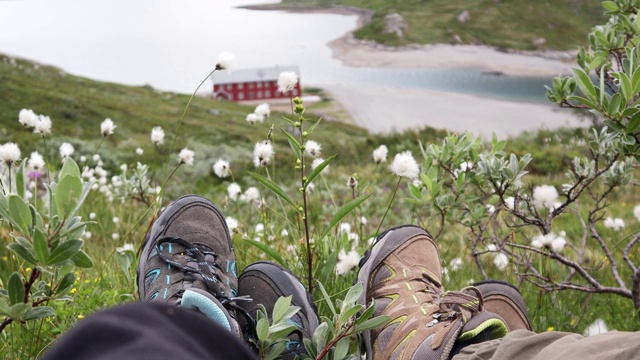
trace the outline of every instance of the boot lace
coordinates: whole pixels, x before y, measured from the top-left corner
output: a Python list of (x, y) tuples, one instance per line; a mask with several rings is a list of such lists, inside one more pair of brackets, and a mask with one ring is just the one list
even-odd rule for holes
[(438, 311), (432, 316), (433, 320), (427, 324), (427, 327), (431, 327), (442, 321), (447, 321), (451, 322), (460, 317), (461, 317), (464, 324), (476, 314), (482, 311), (483, 307), (483, 298), (481, 292), (476, 288), (472, 286), (466, 287), (459, 291), (451, 292), (442, 292), (439, 287), (433, 285), (439, 283), (429, 275), (423, 272), (423, 280), (427, 285), (425, 292), (432, 294), (433, 298), (432, 303), (438, 305)]

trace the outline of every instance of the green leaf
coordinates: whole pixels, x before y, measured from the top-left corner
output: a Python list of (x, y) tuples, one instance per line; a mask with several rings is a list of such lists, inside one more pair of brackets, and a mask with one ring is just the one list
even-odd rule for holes
[(326, 235), (330, 232), (332, 228), (338, 224), (341, 220), (355, 208), (370, 197), (373, 193), (367, 194), (369, 195), (359, 197), (351, 201), (342, 207), (333, 217), (329, 223), (327, 227), (321, 235), (318, 240), (319, 241), (323, 240)]
[(380, 327), (384, 325), (390, 321), (391, 320), (390, 316), (382, 315), (368, 320), (359, 325), (355, 326), (358, 332), (362, 332), (375, 329)]
[(84, 241), (78, 239), (74, 239), (63, 242), (57, 245), (52, 251), (49, 260), (49, 264), (54, 265), (59, 264), (69, 259), (76, 254), (81, 247)]
[(621, 72), (620, 74), (619, 72), (620, 88), (625, 101), (624, 102), (625, 104), (629, 102), (633, 97), (635, 94), (633, 93), (633, 89), (630, 78), (629, 78), (627, 74)]
[(280, 129), (282, 132), (287, 138), (289, 142), (292, 149), (296, 155), (296, 158), (300, 159), (301, 157), (301, 145), (300, 143), (293, 135), (281, 128)]
[(430, 178), (426, 174), (422, 173), (420, 173), (420, 177), (423, 182), (426, 186), (430, 194), (433, 193), (433, 184)]
[(272, 360), (279, 359), (281, 354), (285, 349), (287, 344), (286, 341), (282, 341), (278, 343), (273, 345), (270, 349), (265, 359), (266, 360)]
[(12, 305), (19, 303), (23, 303), (25, 295), (25, 289), (24, 284), (21, 277), (18, 272), (13, 272), (10, 276), (8, 282), (8, 289), (7, 287), (9, 298), (9, 304)]
[(45, 235), (41, 230), (36, 228), (34, 231), (33, 243), (34, 251), (36, 257), (38, 261), (44, 265), (48, 265), (48, 261), (50, 253), (48, 245), (46, 240)]
[(307, 131), (306, 129), (307, 134), (310, 135), (320, 123), (322, 119), (323, 118), (319, 118)]
[(298, 328), (291, 323), (285, 322), (281, 322), (270, 327), (269, 332), (269, 338), (272, 340), (277, 340), (285, 337), (290, 334)]
[(25, 175), (24, 170), (26, 163), (26, 161), (22, 161), (22, 162), (18, 169), (16, 173), (16, 194), (22, 198), (26, 197), (25, 196)]
[(358, 282), (349, 289), (346, 295), (343, 300), (341, 311), (342, 314), (347, 308), (348, 307), (352, 306), (359, 298), (363, 291), (363, 284), (360, 282)]
[(133, 258), (132, 254), (129, 253), (131, 252), (120, 252), (116, 251), (115, 256), (116, 260), (128, 281), (131, 281), (130, 269), (131, 265), (133, 262)]
[(38, 306), (36, 307), (31, 307), (26, 313), (24, 317), (24, 320), (31, 320), (38, 319), (46, 317), (54, 316), (56, 315), (56, 311), (52, 308), (48, 306)]
[(28, 248), (21, 244), (17, 243), (13, 243), (6, 246), (8, 248), (16, 254), (16, 255), (30, 264), (33, 265), (37, 264), (38, 262), (32, 249)]
[(340, 314), (338, 322), (341, 324), (345, 324), (350, 318), (354, 316), (364, 308), (364, 306), (359, 304), (352, 304), (351, 306), (347, 308)]
[(250, 239), (245, 239), (244, 241), (249, 243), (249, 244), (254, 246), (262, 251), (266, 254), (270, 256), (275, 260), (281, 265), (285, 267), (289, 266), (286, 262), (276, 250), (269, 246), (261, 242)]
[(316, 167), (308, 177), (306, 181), (305, 182), (305, 188), (321, 173), (323, 169), (327, 166), (334, 160), (337, 155), (338, 154), (335, 154), (329, 157), (317, 166)]
[(580, 96), (570, 96), (566, 99), (569, 101), (575, 101), (583, 105), (585, 105), (592, 109), (596, 110), (600, 107), (594, 102), (590, 100)]
[(256, 180), (261, 183), (268, 188), (278, 196), (284, 200), (297, 210), (297, 208), (293, 202), (279, 186), (267, 178), (259, 174), (252, 172), (248, 173)]
[(10, 311), (10, 317), (15, 321), (16, 321), (20, 322), (24, 320), (24, 316), (31, 307), (31, 304), (25, 303), (20, 302), (12, 305)]
[(10, 194), (8, 197), (8, 207), (11, 221), (25, 236), (29, 236), (29, 228), (32, 222), (32, 215), (28, 205), (22, 198), (14, 194)]
[(80, 200), (82, 193), (82, 183), (79, 177), (67, 175), (62, 178), (58, 184), (55, 193), (54, 198), (57, 210), (62, 217), (65, 218), (72, 216), (72, 213)]
[(58, 180), (59, 178), (60, 182), (64, 177), (68, 175), (69, 176), (75, 177), (79, 179), (81, 176), (80, 170), (78, 166), (75, 161), (71, 158), (67, 157), (64, 161), (63, 166), (59, 174)]
[(628, 134), (634, 134), (640, 127), (640, 112), (632, 117), (628, 124), (627, 123), (626, 132)]
[(356, 320), (355, 325), (356, 323), (356, 326), (362, 323), (372, 317), (375, 311), (375, 302), (371, 302), (373, 303), (368, 307), (365, 310)]
[(315, 345), (317, 349), (323, 349), (327, 343), (329, 330), (329, 326), (327, 322), (322, 322), (316, 329), (314, 332), (313, 336), (313, 340)]
[(76, 279), (75, 275), (73, 272), (69, 272), (61, 279), (57, 286), (55, 291), (55, 295), (60, 296), (66, 294), (72, 287)]
[(584, 95), (591, 100), (594, 101), (596, 100), (596, 91), (595, 87), (590, 78), (585, 71), (579, 68), (571, 68), (571, 70), (578, 86)]
[(346, 338), (343, 338), (335, 345), (334, 350), (334, 354), (333, 358), (336, 359), (344, 359), (346, 356), (349, 349), (350, 341), (349, 337), (344, 337)]
[(84, 251), (80, 250), (75, 254), (71, 257), (71, 259), (77, 267), (84, 268), (90, 268), (94, 266), (94, 264), (92, 260)]
[(334, 316), (338, 314), (337, 313), (330, 297), (326, 291), (323, 285), (320, 281), (317, 281), (318, 285), (318, 289), (319, 288), (326, 303)]
[(272, 322), (275, 324), (279, 322), (282, 318), (282, 317), (289, 307), (291, 305), (292, 295), (285, 297), (279, 297), (274, 306), (272, 313)]
[(6, 301), (2, 298), (0, 298), (0, 316), (10, 316), (10, 308)]
[(267, 319), (263, 318), (262, 318), (257, 321), (256, 326), (256, 331), (258, 338), (259, 341), (263, 342), (268, 339), (269, 333), (269, 325)]
[(604, 1), (603, 3), (602, 1), (602, 6), (606, 9), (610, 11), (616, 12), (619, 11), (619, 7), (617, 5), (614, 1)]
[(622, 95), (618, 93), (612, 97), (607, 110), (608, 114), (612, 117), (616, 116), (619, 112), (620, 105), (622, 104)]

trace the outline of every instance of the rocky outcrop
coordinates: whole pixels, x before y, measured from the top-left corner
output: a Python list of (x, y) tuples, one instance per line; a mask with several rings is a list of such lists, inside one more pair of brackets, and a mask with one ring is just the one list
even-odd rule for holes
[(384, 33), (394, 33), (399, 39), (403, 39), (405, 34), (408, 29), (409, 25), (407, 21), (398, 13), (387, 14), (384, 18), (385, 24)]

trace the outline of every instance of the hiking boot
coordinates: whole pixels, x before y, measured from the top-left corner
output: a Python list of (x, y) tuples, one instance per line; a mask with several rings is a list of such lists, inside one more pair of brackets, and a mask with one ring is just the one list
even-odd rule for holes
[(506, 282), (495, 280), (488, 280), (472, 284), (481, 292), (484, 302), (484, 309), (499, 315), (504, 319), (509, 330), (510, 331), (521, 329), (532, 330), (532, 326), (529, 318), (527, 309), (522, 295), (516, 287)]
[[(300, 309), (289, 321), (299, 329), (290, 335), (285, 350), (280, 357), (286, 360), (300, 358), (306, 354), (303, 338), (312, 339), (313, 334), (319, 323), (317, 312), (310, 295), (299, 279), (293, 274), (281, 266), (270, 262), (261, 261), (252, 264), (245, 268), (239, 278), (239, 295), (251, 297), (254, 302), (241, 302), (240, 306), (256, 320), (260, 303), (266, 308), (270, 324), (272, 320), (272, 311), (277, 300), (284, 296), (292, 296), (291, 305), (300, 307)], [(247, 337), (252, 329), (253, 324), (248, 323), (248, 319), (241, 318), (240, 323)]]
[(195, 195), (186, 195), (167, 206), (153, 222), (146, 234), (138, 265), (137, 274), (139, 297), (143, 300), (152, 300), (169, 302), (187, 308), (192, 308), (201, 312), (236, 335), (241, 336), (239, 326), (235, 316), (237, 289), (236, 260), (225, 218), (212, 202), (205, 198)]
[(364, 291), (358, 302), (366, 306), (373, 300), (376, 305), (375, 316), (388, 315), (391, 321), (382, 327), (364, 333), (367, 359), (448, 359), (457, 340), (465, 344), (506, 336), (507, 329), (503, 319), (496, 315), (482, 310), (482, 300), (480, 292), (474, 288), (469, 288), (462, 292), (444, 292), (441, 283), (441, 268), (438, 250), (435, 243), (426, 231), (414, 226), (401, 226), (382, 233), (378, 238), (371, 251), (367, 252), (361, 262), (357, 279), (363, 283)]

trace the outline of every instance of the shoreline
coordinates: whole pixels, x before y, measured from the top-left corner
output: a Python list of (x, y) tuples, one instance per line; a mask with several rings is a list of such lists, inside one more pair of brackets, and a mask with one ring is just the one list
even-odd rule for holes
[[(373, 133), (391, 133), (428, 126), (453, 132), (468, 132), (489, 139), (494, 134), (500, 138), (519, 135), (523, 132), (564, 127), (581, 127), (589, 126), (570, 111), (548, 104), (533, 104), (453, 92), (386, 85), (369, 85), (365, 87), (356, 85), (333, 84), (322, 86), (334, 102), (352, 118), (348, 122), (362, 127)], [(343, 62), (344, 66), (379, 68), (432, 68), (436, 69), (475, 68), (500, 76), (555, 76), (569, 73), (570, 65), (575, 63), (573, 52), (546, 52), (528, 53), (515, 51), (505, 52), (488, 46), (439, 44), (433, 45), (413, 45), (402, 47), (389, 47), (369, 41), (355, 39), (353, 32), (368, 21), (374, 12), (348, 7), (331, 7), (313, 8), (269, 4), (243, 7), (255, 10), (274, 10), (301, 13), (326, 13), (357, 16), (357, 27), (327, 44), (333, 52), (333, 57)]]
[(240, 8), (254, 10), (282, 11), (307, 14), (322, 13), (357, 16), (357, 27), (342, 36), (328, 43), (334, 58), (343, 62), (344, 65), (353, 67), (394, 68), (438, 68), (442, 69), (461, 68), (480, 68), (496, 74), (512, 76), (553, 76), (570, 74), (570, 65), (575, 65), (577, 50), (569, 51), (521, 51), (509, 49), (505, 50), (483, 45), (415, 44), (399, 47), (386, 46), (372, 41), (356, 39), (352, 33), (370, 21), (374, 11), (344, 6), (311, 7), (307, 6), (284, 6), (277, 3), (271, 4), (241, 6)]

